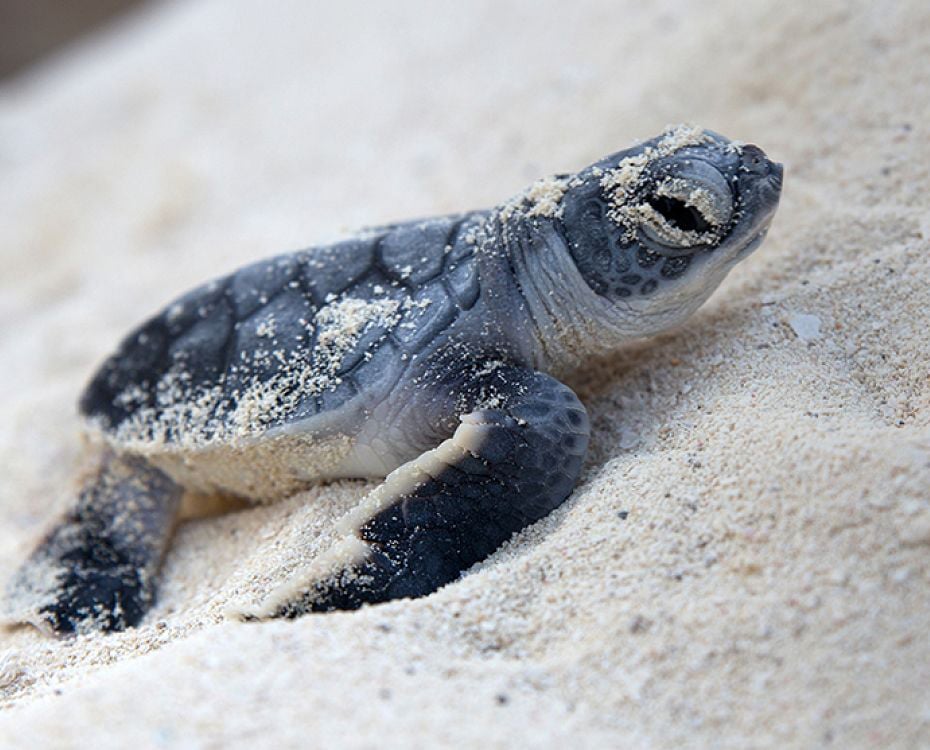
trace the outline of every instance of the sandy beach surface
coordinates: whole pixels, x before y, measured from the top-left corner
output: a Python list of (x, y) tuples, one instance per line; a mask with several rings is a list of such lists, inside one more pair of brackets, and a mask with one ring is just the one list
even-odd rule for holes
[(348, 481), (315, 488), (277, 504), (188, 520), (167, 557), (159, 601), (141, 627), (121, 634), (56, 640), (27, 627), (0, 631), (0, 745), (7, 747), (551, 747), (914, 748), (930, 746), (930, 290), (930, 7), (924, 2), (615, 2), (316, 4), (205, 0), (156, 5), (0, 89), (0, 580), (8, 578), (70, 498), (82, 450), (74, 402), (88, 376), (126, 330), (186, 288), (259, 257), (337, 238), (363, 225), (495, 204), (544, 174), (574, 170), (674, 122), (689, 121), (759, 145), (786, 166), (784, 200), (768, 240), (683, 328), (592, 365), (574, 383), (593, 416), (592, 448), (580, 485), (567, 503), (457, 582), (428, 598), (289, 622), (242, 624), (224, 616), (229, 605), (256, 600), (333, 540), (333, 522), (372, 486)]

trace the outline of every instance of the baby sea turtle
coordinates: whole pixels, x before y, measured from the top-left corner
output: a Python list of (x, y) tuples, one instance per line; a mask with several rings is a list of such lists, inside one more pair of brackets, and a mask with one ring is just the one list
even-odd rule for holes
[(75, 505), (44, 539), (13, 581), (11, 598), (20, 619), (60, 632), (118, 630), (137, 624), (153, 601), (157, 575), (185, 488), (271, 502), (320, 479), (387, 476), (341, 523), (342, 541), (270, 595), (257, 616), (292, 616), (430, 594), (488, 555), (516, 532), (546, 515), (568, 497), (578, 477), (590, 435), (585, 407), (561, 380), (598, 355), (682, 322), (706, 300), (733, 267), (761, 243), (778, 204), (783, 171), (758, 149), (697, 128), (679, 125), (650, 140), (601, 160), (578, 173), (542, 179), (514, 199), (494, 209), (385, 226), (339, 243), (274, 257), (197, 288), (134, 330), (95, 374), (80, 400), (80, 409), (101, 445), (99, 466), (85, 478)]

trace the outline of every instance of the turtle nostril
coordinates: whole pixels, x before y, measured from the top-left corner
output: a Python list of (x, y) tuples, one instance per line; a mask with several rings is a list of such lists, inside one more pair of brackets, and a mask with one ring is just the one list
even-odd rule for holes
[(743, 147), (742, 156), (743, 168), (747, 171), (760, 176), (767, 176), (771, 173), (771, 169), (773, 165), (768, 159), (760, 148), (754, 145), (747, 145)]

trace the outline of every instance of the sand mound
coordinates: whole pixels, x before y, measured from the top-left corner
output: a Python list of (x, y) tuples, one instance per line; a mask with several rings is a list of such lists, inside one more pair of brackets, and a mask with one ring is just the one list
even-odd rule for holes
[(579, 387), (596, 426), (586, 473), (571, 501), (458, 583), (427, 599), (284, 623), (245, 625), (222, 619), (229, 603), (254, 600), (331, 541), (333, 522), (367, 490), (350, 481), (316, 489), (278, 504), (186, 523), (167, 562), (161, 600), (142, 628), (124, 634), (56, 642), (26, 628), (0, 633), (0, 737), (11, 745), (160, 746), (517, 746), (914, 747), (930, 745), (930, 644), (926, 636), (930, 542), (930, 304), (930, 131), (930, 12), (925, 3), (616, 3), (448, 6), (339, 4), (339, 10), (210, 1), (161, 5), (0, 93), (0, 233), (2, 244), (0, 454), (0, 578), (9, 575), (68, 497), (79, 454), (73, 403), (84, 380), (124, 330), (185, 287), (258, 257), (334, 237), (359, 225), (493, 204), (542, 175), (572, 169), (684, 119), (760, 145), (787, 167), (783, 204), (768, 240), (685, 328), (593, 366)]

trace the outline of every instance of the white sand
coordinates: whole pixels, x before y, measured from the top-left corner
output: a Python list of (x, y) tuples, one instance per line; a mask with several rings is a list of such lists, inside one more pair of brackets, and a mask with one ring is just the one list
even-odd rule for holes
[(226, 605), (257, 599), (332, 540), (332, 524), (367, 488), (347, 481), (276, 504), (186, 523), (166, 564), (161, 600), (143, 627), (125, 634), (57, 641), (26, 628), (0, 633), (0, 743), (6, 746), (185, 747), (556, 747), (930, 747), (930, 572), (930, 291), (930, 10), (925, 2), (715, 2), (464, 4), (275, 4), (209, 1), (162, 6), (27, 78), (0, 87), (0, 361), (0, 514), (0, 578), (8, 576), (68, 498), (79, 453), (73, 404), (85, 379), (126, 328), (190, 285), (255, 258), (330, 238), (359, 225), (495, 203), (545, 174), (572, 170), (675, 121), (692, 121), (759, 145), (787, 165), (784, 200), (769, 239), (683, 330), (594, 365), (580, 388), (595, 423), (591, 455), (582, 484), (564, 507), (456, 584), (427, 599), (289, 622), (244, 625), (222, 619)]

